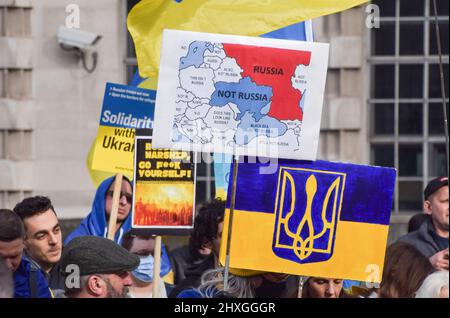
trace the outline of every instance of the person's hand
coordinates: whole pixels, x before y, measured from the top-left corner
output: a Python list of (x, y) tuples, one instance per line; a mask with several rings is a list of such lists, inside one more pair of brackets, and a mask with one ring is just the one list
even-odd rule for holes
[(433, 267), (438, 270), (449, 270), (449, 248), (446, 248), (446, 249), (439, 252), (430, 257), (429, 259)]

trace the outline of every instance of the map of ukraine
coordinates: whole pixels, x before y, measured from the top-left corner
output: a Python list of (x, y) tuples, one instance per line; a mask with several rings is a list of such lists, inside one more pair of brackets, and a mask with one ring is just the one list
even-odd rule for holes
[(174, 128), (184, 138), (204, 143), (213, 142), (226, 142), (230, 139), (237, 144), (244, 145), (260, 135), (272, 138), (288, 135), (286, 145), (298, 148), (298, 144), (307, 84), (307, 70), (311, 57), (311, 52), (284, 49), (233, 44), (225, 44), (196, 41), (190, 44), (187, 55), (180, 58), (179, 83)]

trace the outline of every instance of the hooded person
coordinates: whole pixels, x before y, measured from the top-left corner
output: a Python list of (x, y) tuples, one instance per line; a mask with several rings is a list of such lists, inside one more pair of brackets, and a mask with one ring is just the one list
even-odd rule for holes
[[(112, 207), (112, 199), (115, 177), (110, 177), (101, 183), (96, 192), (91, 211), (88, 215), (73, 232), (71, 232), (65, 240), (63, 244), (67, 245), (70, 241), (76, 237), (88, 235), (102, 237), (106, 237), (108, 229), (108, 222)], [(119, 208), (117, 216), (117, 223), (114, 241), (120, 245), (124, 234), (131, 229), (132, 192), (132, 184), (130, 180), (124, 176), (122, 182), (119, 203)]]

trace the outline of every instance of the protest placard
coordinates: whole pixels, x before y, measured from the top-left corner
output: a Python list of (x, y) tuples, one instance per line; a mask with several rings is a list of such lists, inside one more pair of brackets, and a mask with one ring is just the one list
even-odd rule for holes
[(155, 111), (154, 148), (166, 148), (190, 150), (204, 152), (217, 152), (241, 155), (262, 156), (276, 158), (315, 159), (317, 150), (326, 73), (328, 62), (328, 44), (297, 41), (165, 30), (163, 36), (163, 43)]
[(113, 173), (122, 173), (132, 179), (133, 174), (133, 163), (134, 147), (135, 129), (148, 129), (152, 128), (153, 123), (155, 91), (130, 86), (108, 83), (106, 85), (98, 132), (94, 147), (94, 150), (91, 168), (94, 170), (105, 171)]
[(194, 153), (183, 151), (173, 151), (166, 149), (153, 149), (151, 131), (147, 131), (144, 136), (139, 129), (136, 139), (133, 203), (132, 222), (133, 228), (142, 230), (147, 233), (162, 235), (180, 235), (185, 234), (193, 228), (194, 223), (196, 168)]
[[(230, 267), (300, 275), (377, 282), (381, 281), (392, 204), (396, 173), (396, 169), (320, 161), (306, 161), (280, 160), (272, 173), (261, 173), (263, 164), (257, 163), (238, 163), (237, 170), (235, 201), (230, 252)], [(220, 261), (224, 265), (228, 230), (228, 218), (232, 191), (228, 190), (226, 218), (221, 242)]]

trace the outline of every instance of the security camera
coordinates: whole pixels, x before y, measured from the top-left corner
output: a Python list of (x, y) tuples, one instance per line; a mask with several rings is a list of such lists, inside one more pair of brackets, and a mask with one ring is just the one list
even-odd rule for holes
[(68, 28), (60, 25), (58, 32), (58, 41), (62, 46), (77, 48), (81, 49), (85, 49), (92, 46), (100, 40), (101, 36), (94, 33), (72, 28)]
[(82, 62), (83, 67), (87, 72), (91, 73), (96, 69), (98, 55), (97, 52), (92, 52), (92, 66), (90, 67), (87, 66), (86, 58), (86, 54), (89, 48), (96, 44), (100, 40), (101, 36), (97, 34), (77, 29), (68, 28), (60, 25), (57, 36), (60, 47), (64, 50), (76, 53), (78, 55)]

